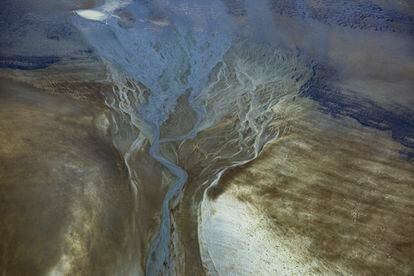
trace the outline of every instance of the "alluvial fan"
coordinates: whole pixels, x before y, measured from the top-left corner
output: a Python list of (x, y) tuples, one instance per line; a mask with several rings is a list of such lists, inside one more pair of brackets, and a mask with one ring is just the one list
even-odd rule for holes
[(413, 53), (414, 8), (408, 1), (259, 0), (93, 0), (61, 1), (43, 0), (38, 3), (6, 0), (0, 18), (2, 34), (0, 61), (0, 178), (1, 242), (0, 273), (6, 275), (377, 275), (412, 275), (414, 271), (414, 140)]

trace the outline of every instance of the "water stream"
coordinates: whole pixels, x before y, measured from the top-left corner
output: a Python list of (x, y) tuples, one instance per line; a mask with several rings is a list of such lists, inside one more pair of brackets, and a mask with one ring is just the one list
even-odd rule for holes
[[(138, 1), (129, 3), (121, 1), (122, 10), (99, 7), (95, 10), (101, 13), (102, 20), (96, 19), (97, 13), (92, 12), (93, 18), (86, 16), (75, 18), (75, 24), (107, 65), (110, 80), (114, 85), (114, 99), (107, 104), (113, 109), (128, 116), (132, 128), (139, 130), (139, 135), (131, 140), (124, 154), (134, 192), (138, 193), (139, 185), (134, 179), (134, 164), (130, 162), (130, 157), (142, 146), (144, 138), (150, 142), (149, 154), (169, 171), (175, 178), (174, 183), (170, 185), (162, 204), (160, 226), (150, 245), (145, 270), (146, 275), (167, 275), (174, 274), (174, 237), (171, 229), (174, 225), (170, 210), (176, 206), (188, 177), (185, 170), (165, 157), (159, 149), (163, 144), (174, 142), (182, 143), (195, 137), (198, 132), (212, 125), (228, 112), (236, 108), (235, 116), (239, 118), (240, 124), (236, 140), (224, 143), (237, 143), (238, 147), (228, 158), (229, 160), (239, 155), (243, 157), (233, 165), (243, 164), (257, 157), (266, 141), (278, 135), (265, 133), (265, 127), (273, 117), (272, 108), (283, 96), (296, 90), (296, 82), (305, 75), (296, 66), (296, 56), (286, 56), (271, 48), (251, 46), (241, 40), (250, 30), (239, 27), (229, 11), (228, 1), (213, 0), (207, 3), (202, 0), (177, 0), (173, 1)], [(184, 95), (188, 95), (188, 103), (196, 115), (196, 121), (189, 132), (182, 131), (174, 137), (161, 137), (161, 127), (174, 112), (178, 99)], [(255, 6), (252, 0), (247, 3), (253, 18), (249, 18), (249, 25), (257, 24), (257, 29), (263, 29), (270, 19), (264, 6)], [(268, 39), (263, 42), (272, 44), (272, 38), (264, 31), (247, 34)], [(210, 102), (211, 108), (208, 112), (205, 107)], [(173, 127), (180, 129), (180, 123)], [(257, 12), (258, 7), (264, 10)]]
[[(141, 1), (131, 3), (122, 9), (134, 22), (134, 27), (128, 28), (119, 24), (120, 18), (116, 13), (116, 9), (109, 10), (101, 6), (93, 11), (82, 11), (81, 16), (89, 20), (77, 18), (75, 23), (98, 54), (106, 63), (112, 73), (110, 77), (113, 82), (117, 83), (118, 89), (114, 90), (123, 101), (117, 106), (113, 102), (111, 106), (129, 114), (132, 125), (141, 131), (151, 143), (149, 154), (166, 168), (177, 178), (167, 192), (162, 205), (160, 227), (151, 244), (146, 266), (146, 275), (168, 274), (168, 268), (172, 266), (170, 257), (171, 225), (170, 208), (174, 207), (187, 180), (187, 172), (160, 154), (160, 146), (164, 143), (188, 140), (197, 134), (198, 122), (194, 125), (191, 131), (178, 137), (160, 138), (160, 128), (173, 111), (179, 97), (190, 90), (189, 102), (197, 115), (197, 121), (200, 122), (203, 115), (203, 109), (195, 104), (194, 99), (202, 92), (211, 70), (220, 61), (231, 44), (230, 23), (223, 26), (227, 19), (223, 5), (218, 1), (206, 4), (200, 1), (165, 1), (161, 4), (156, 1), (152, 3)], [(147, 98), (139, 101), (135, 95), (135, 103), (128, 101), (128, 93), (139, 93), (135, 91), (128, 91), (127, 79), (145, 86), (150, 92)], [(136, 150), (139, 143), (136, 140), (124, 155), (129, 156)], [(87, 18), (91, 13), (94, 18)], [(139, 189), (134, 187), (135, 192)]]

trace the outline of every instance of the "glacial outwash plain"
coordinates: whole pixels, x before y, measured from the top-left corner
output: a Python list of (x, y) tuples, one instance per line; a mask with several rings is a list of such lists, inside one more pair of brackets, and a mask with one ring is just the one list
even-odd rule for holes
[(414, 1), (408, 0), (1, 0), (0, 5), (0, 276), (77, 275), (163, 276), (234, 275), (270, 276), (289, 275), (321, 275), (414, 276)]

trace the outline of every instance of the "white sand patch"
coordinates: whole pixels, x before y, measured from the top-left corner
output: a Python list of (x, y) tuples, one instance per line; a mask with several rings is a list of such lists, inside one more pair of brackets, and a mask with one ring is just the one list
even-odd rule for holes
[(282, 232), (276, 233), (275, 229), (270, 230), (265, 218), (257, 210), (238, 200), (229, 193), (225, 193), (213, 202), (205, 196), (201, 206), (199, 229), (199, 235), (200, 249), (203, 263), (209, 275), (321, 275), (337, 275), (336, 269), (330, 269), (320, 259), (306, 257), (306, 240), (287, 238)]
[(98, 7), (95, 9), (83, 9), (74, 11), (76, 14), (86, 19), (94, 21), (101, 21), (101, 22), (105, 21), (110, 17), (115, 17), (120, 18), (114, 14), (115, 11), (123, 8), (130, 4), (133, 1), (129, 0), (107, 0), (103, 5)]
[(89, 9), (85, 9), (83, 10), (76, 10), (75, 13), (80, 16), (86, 19), (94, 21), (105, 21), (109, 16), (109, 14), (100, 11)]

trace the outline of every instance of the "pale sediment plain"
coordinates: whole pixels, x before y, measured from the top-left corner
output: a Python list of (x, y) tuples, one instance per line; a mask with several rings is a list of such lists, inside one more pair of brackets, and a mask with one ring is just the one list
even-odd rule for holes
[[(292, 120), (287, 133), (278, 139), (268, 144), (260, 157), (243, 167), (230, 170), (221, 178), (223, 193), (215, 199), (205, 198), (203, 211), (208, 222), (206, 227), (202, 227), (200, 238), (204, 245), (212, 261), (225, 274), (229, 271), (238, 274), (246, 256), (262, 259), (253, 263), (254, 269), (271, 268), (268, 263), (278, 264), (274, 273), (282, 275), (301, 274), (314, 275), (323, 274), (328, 275), (345, 274), (367, 275), (376, 274), (410, 275), (412, 271), (412, 226), (413, 220), (412, 199), (413, 195), (412, 186), (413, 173), (412, 165), (400, 159), (401, 145), (389, 139), (389, 135), (362, 128), (352, 120), (333, 120), (324, 115), (306, 112), (297, 120)], [(256, 249), (257, 239), (264, 240), (264, 244)], [(233, 251), (237, 243), (237, 248), (249, 248), (244, 251)], [(251, 274), (256, 272), (248, 270), (241, 274)]]
[(58, 1), (44, 0), (34, 3), (7, 0), (1, 7), (0, 80), (0, 273), (8, 275), (414, 275), (414, 28), (414, 8), (410, 1), (255, 0), (83, 1)]

